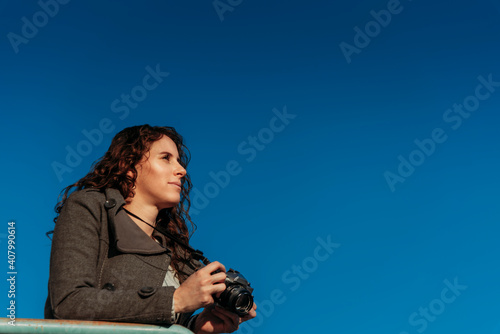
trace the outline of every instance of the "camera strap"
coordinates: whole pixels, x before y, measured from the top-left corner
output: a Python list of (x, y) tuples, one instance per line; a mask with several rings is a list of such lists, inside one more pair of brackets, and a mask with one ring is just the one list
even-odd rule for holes
[(163, 231), (159, 229), (154, 226), (128, 210), (122, 207), (122, 208), (126, 213), (135, 218), (143, 222), (158, 232), (162, 234), (178, 244), (190, 252), (192, 257), (196, 260), (201, 261), (206, 265), (207, 265), (211, 262), (204, 256), (202, 251), (193, 249), (193, 248), (188, 245), (169, 232), (167, 231)]

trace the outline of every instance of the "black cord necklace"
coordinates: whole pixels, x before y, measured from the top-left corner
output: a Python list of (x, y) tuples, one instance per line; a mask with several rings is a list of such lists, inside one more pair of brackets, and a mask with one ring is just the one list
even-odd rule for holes
[(128, 210), (124, 208), (122, 208), (123, 210), (131, 216), (143, 222), (148, 225), (154, 229), (158, 231), (158, 229), (156, 227), (149, 223), (144, 220), (138, 216), (134, 214)]
[(140, 217), (131, 212), (123, 207), (122, 208), (126, 213), (135, 218), (143, 222), (158, 232), (162, 234), (186, 249), (190, 252), (191, 252), (193, 258), (197, 260), (202, 261), (207, 266), (210, 262), (207, 258), (203, 256), (203, 252), (194, 249), (180, 240), (175, 236), (170, 233), (169, 232), (160, 230)]

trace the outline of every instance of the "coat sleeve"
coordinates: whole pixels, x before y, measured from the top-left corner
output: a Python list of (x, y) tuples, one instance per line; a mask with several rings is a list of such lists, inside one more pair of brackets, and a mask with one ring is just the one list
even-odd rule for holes
[(50, 263), (49, 292), (45, 316), (58, 319), (99, 320), (109, 321), (163, 324), (171, 322), (173, 295), (175, 289), (171, 287), (140, 287), (136, 290), (130, 289), (101, 289), (97, 281), (100, 238), (101, 221), (106, 221), (106, 212), (95, 193), (85, 192), (74, 192), (67, 200), (58, 218), (54, 232)]

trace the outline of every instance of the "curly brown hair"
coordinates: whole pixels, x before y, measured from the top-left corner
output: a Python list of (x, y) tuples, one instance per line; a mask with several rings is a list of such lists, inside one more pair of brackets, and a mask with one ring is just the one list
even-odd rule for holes
[[(87, 188), (92, 188), (102, 190), (109, 188), (118, 189), (124, 198), (133, 197), (137, 171), (136, 167), (143, 157), (150, 150), (152, 143), (160, 139), (164, 136), (168, 136), (175, 144), (179, 153), (179, 163), (186, 169), (190, 159), (189, 151), (183, 142), (182, 136), (172, 127), (163, 127), (146, 125), (135, 126), (124, 129), (115, 135), (106, 154), (94, 163), (89, 173), (78, 181), (62, 190), (60, 196), (60, 200), (55, 208), (57, 215), (54, 220), (56, 222), (60, 212), (72, 190), (81, 190)], [(156, 227), (167, 231), (186, 244), (196, 228), (188, 213), (190, 205), (189, 193), (192, 187), (190, 176), (187, 172), (181, 180), (181, 192), (180, 201), (176, 207), (159, 210)], [(180, 247), (168, 238), (167, 246), (172, 252), (171, 264), (175, 271), (177, 277), (182, 283), (187, 277), (183, 269), (185, 265), (191, 261), (192, 257), (189, 251)], [(191, 233), (188, 228), (186, 222), (191, 224)], [(132, 176), (128, 175), (128, 171), (132, 171)]]

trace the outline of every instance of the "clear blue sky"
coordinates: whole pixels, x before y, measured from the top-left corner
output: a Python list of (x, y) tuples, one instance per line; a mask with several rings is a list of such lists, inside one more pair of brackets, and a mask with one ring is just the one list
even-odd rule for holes
[[(193, 215), (198, 229), (190, 242), (210, 257), (242, 272), (251, 281), (260, 309), (259, 317), (239, 333), (292, 333), (317, 332), (351, 334), (500, 333), (499, 243), (500, 127), (500, 0), (457, 1), (402, 0), (328, 1), (227, 0), (213, 1), (147, 1), (139, 2), (65, 1), (57, 6), (43, 1), (1, 2), (1, 88), (3, 204), (1, 212), (0, 246), (7, 274), (7, 221), (16, 220), (16, 309), (18, 318), (42, 318), (47, 289), (50, 242), (44, 233), (53, 228), (54, 207), (61, 189), (85, 175), (93, 162), (105, 152), (113, 135), (126, 126), (145, 124), (174, 126), (185, 138), (193, 156), (189, 169), (195, 186)], [(9, 303), (7, 281), (0, 285), (4, 311)]]

